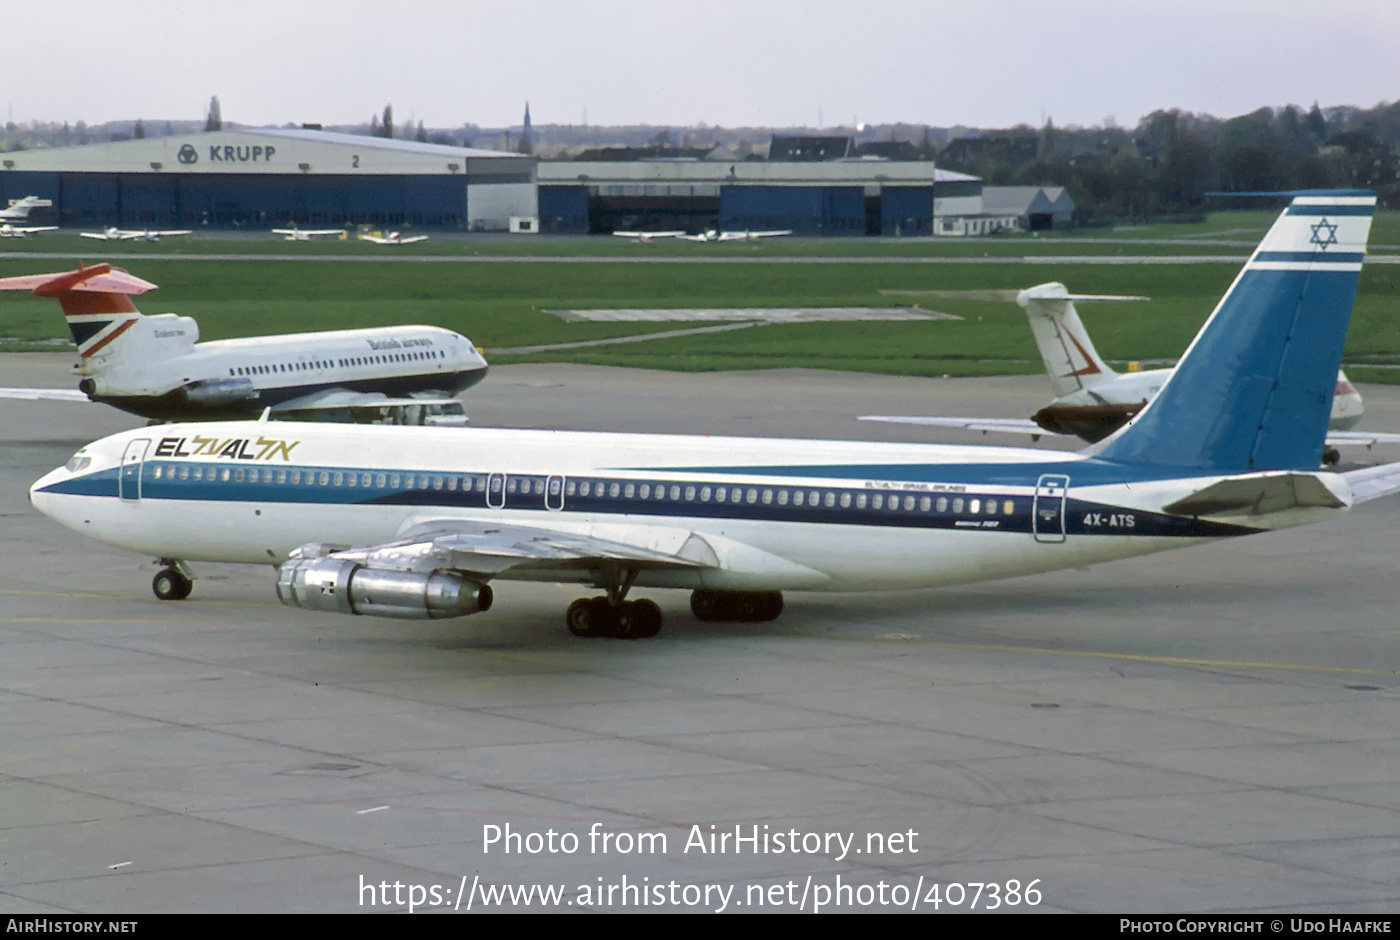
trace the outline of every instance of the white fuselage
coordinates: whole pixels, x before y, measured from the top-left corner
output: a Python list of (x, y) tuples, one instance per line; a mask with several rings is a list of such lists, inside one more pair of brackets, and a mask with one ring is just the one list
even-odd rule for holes
[[(1095, 384), (1087, 386), (1055, 400), (1053, 406), (1141, 405), (1155, 397), (1172, 373), (1173, 369), (1156, 369), (1135, 372), (1111, 373)], [(1332, 402), (1332, 409), (1328, 428), (1332, 430), (1348, 430), (1356, 426), (1364, 414), (1364, 406), (1361, 396), (1345, 377), (1340, 373)]]
[[(1318, 519), (1336, 510), (1296, 510), (1259, 519), (1208, 521), (1165, 516), (1160, 508), (1220, 478), (1212, 475), (1171, 479), (1119, 473), (1082, 457), (1027, 449), (478, 429), (450, 430), (243, 422), (165, 426), (131, 431), (96, 442), (35, 484), (30, 498), (41, 511), (77, 531), (137, 551), (172, 559), (278, 564), (309, 541), (367, 547), (391, 541), (415, 526), (458, 520), (532, 526), (676, 554), (697, 535), (714, 563), (699, 571), (642, 571), (638, 585), (743, 590), (872, 590), (968, 582), (1078, 566)], [(529, 569), (513, 569), (500, 577), (532, 578)]]
[(197, 343), (198, 327), (193, 319), (166, 314), (137, 319), (129, 333), (83, 362), (79, 372), (89, 380), (83, 386), (94, 398), (151, 418), (198, 417), (201, 408), (252, 413), (328, 389), (339, 389), (400, 395), (428, 390), (451, 394), (482, 379), (488, 364), (467, 338), (449, 330), (424, 325), (280, 335)]

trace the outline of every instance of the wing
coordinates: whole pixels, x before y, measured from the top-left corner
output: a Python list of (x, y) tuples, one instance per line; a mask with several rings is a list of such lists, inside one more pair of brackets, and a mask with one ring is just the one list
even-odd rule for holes
[(829, 579), (827, 575), (759, 549), (716, 535), (665, 525), (620, 524), (581, 531), (463, 519), (427, 519), (404, 530), (396, 540), (376, 546), (355, 547), (308, 543), (292, 552), (288, 565), (299, 560), (329, 558), (374, 569), (420, 572), (451, 571), (480, 583), (495, 577), (529, 580), (602, 580), (599, 573), (724, 570), (770, 575), (777, 573), (815, 586)]
[(726, 231), (720, 234), (719, 241), (747, 240), (757, 240), (762, 238), (792, 235), (792, 230), (770, 230), (768, 231)]
[(193, 230), (164, 230), (160, 231), (154, 231), (146, 234), (158, 237), (176, 236), (180, 236), (193, 234)]
[(468, 419), (459, 400), (444, 396), (431, 396), (391, 398), (381, 393), (369, 393), (340, 389), (329, 389), (279, 403), (271, 408), (271, 413), (281, 420), (325, 421), (337, 420), (368, 424), (422, 425), (445, 427), (468, 425)]
[(376, 244), (391, 244), (392, 240), (383, 237), (368, 235), (359, 236), (360, 240), (369, 241)]
[(718, 558), (705, 542), (693, 534), (678, 545), (653, 547), (540, 527), (453, 520), (425, 522), (408, 531), (402, 540), (365, 550), (365, 559), (373, 566), (396, 560), (410, 564), (413, 571), (443, 567), (484, 578), (494, 577), (513, 569), (554, 573), (581, 572), (604, 566), (641, 570), (673, 570), (718, 567)]
[(460, 616), (491, 608), (492, 591), (486, 583), (494, 578), (628, 584), (643, 570), (692, 570), (716, 567), (715, 555), (701, 538), (686, 539), (673, 551), (551, 529), (458, 520), (445, 520), (412, 527), (400, 540), (361, 549), (310, 542), (294, 550), (278, 570), (277, 592), (282, 602), (291, 606), (347, 613), (418, 619)]
[(654, 239), (683, 237), (686, 234), (682, 231), (633, 232), (627, 231), (616, 231), (611, 234), (620, 237), (631, 238), (644, 241)]
[(59, 226), (6, 226), (7, 230), (0, 233), (0, 235), (23, 237), (34, 233), (58, 230)]
[(84, 393), (75, 389), (25, 388), (10, 388), (0, 387), (0, 398), (23, 400), (51, 400), (81, 402), (91, 402), (90, 398)]
[(103, 240), (109, 240), (117, 236), (113, 236), (106, 233), (99, 233), (84, 232), (80, 233), (81, 237)]
[(989, 432), (1027, 434), (1036, 439), (1043, 435), (1062, 436), (1059, 432), (1049, 431), (1028, 419), (919, 416), (871, 416), (860, 416), (857, 420), (880, 422), (955, 428), (980, 431), (985, 434)]
[(416, 236), (398, 239), (397, 244), (408, 244), (425, 241), (429, 239), (429, 236), (425, 235)]

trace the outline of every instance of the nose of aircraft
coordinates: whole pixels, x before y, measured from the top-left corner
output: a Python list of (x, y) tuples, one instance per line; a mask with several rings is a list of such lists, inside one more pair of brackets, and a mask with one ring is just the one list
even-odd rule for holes
[(49, 472), (34, 483), (29, 490), (29, 501), (38, 510), (46, 515), (52, 516), (50, 510), (51, 500), (47, 488), (67, 477), (68, 473), (64, 467), (59, 467)]

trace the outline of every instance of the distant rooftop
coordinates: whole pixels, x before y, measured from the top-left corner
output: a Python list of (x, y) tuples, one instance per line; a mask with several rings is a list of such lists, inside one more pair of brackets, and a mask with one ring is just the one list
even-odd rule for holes
[(774, 162), (815, 162), (842, 159), (852, 154), (852, 138), (846, 135), (834, 136), (792, 136), (774, 135), (769, 149), (768, 160)]
[(391, 138), (385, 138), (306, 128), (239, 127), (228, 129), (250, 134), (265, 135), (314, 143), (328, 143), (367, 148), (391, 150), (401, 153), (413, 153), (433, 156), (508, 157), (520, 157), (520, 154)]

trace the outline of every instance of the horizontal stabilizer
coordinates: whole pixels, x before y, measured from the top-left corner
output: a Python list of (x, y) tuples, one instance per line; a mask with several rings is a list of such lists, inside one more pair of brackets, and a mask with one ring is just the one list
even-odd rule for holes
[(1383, 465), (1352, 471), (1342, 474), (1353, 494), (1353, 505), (1367, 502), (1374, 499), (1400, 492), (1400, 463), (1390, 463)]
[(1314, 474), (1279, 473), (1245, 476), (1222, 480), (1164, 507), (1164, 511), (1177, 515), (1201, 516), (1227, 514), (1263, 515), (1298, 508), (1345, 508), (1349, 502), (1330, 488), (1322, 478)]
[(0, 290), (30, 290), (38, 297), (56, 297), (68, 291), (80, 291), (119, 294), (137, 294), (159, 289), (157, 285), (131, 275), (119, 268), (113, 268), (108, 262), (70, 272), (0, 278)]
[(20, 400), (52, 400), (78, 402), (87, 402), (91, 401), (88, 395), (76, 389), (30, 388), (0, 388), (0, 398)]
[(985, 433), (1007, 433), (1028, 434), (1035, 438), (1045, 435), (1060, 436), (1059, 432), (1049, 431), (1028, 419), (925, 416), (889, 416), (868, 415), (859, 416), (857, 420), (865, 421), (955, 428), (978, 431)]

